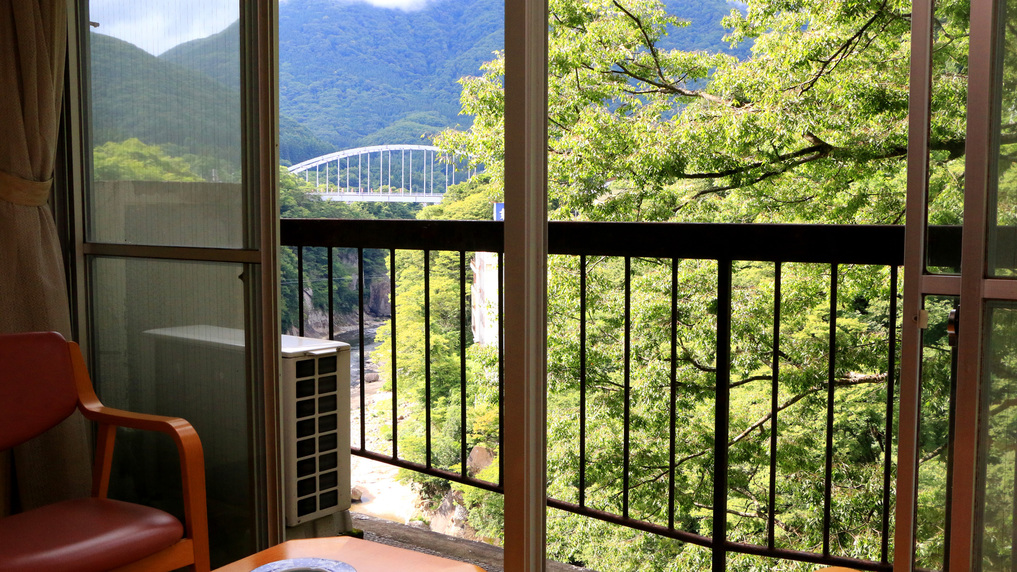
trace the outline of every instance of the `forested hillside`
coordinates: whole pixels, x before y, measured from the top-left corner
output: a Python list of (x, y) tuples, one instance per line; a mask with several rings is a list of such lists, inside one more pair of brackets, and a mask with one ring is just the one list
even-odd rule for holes
[(160, 55), (159, 59), (198, 71), (233, 89), (239, 89), (240, 81), (239, 57), (236, 56), (240, 40), (239, 35), (239, 21), (232, 24), (222, 31), (207, 37), (188, 41), (168, 50)]
[[(192, 154), (212, 157), (231, 166), (226, 170), (239, 172), (239, 73), (236, 52), (239, 39), (235, 23), (220, 34), (183, 44), (157, 57), (127, 42), (98, 33), (91, 33), (93, 125), (94, 146), (136, 138), (147, 144), (177, 146), (170, 149), (172, 155)], [(304, 127), (283, 114), (280, 118), (281, 159), (291, 163), (333, 151), (335, 147), (315, 137)]]
[[(503, 45), (503, 0), (441, 0), (413, 12), (376, 7), (364, 3), (323, 0), (291, 0), (280, 5), (280, 153), (282, 161), (290, 164), (343, 148), (383, 143), (416, 143), (449, 127), (469, 128), (473, 117), (460, 114), (460, 78), (481, 75), (480, 65)], [(211, 154), (220, 159), (237, 162), (239, 62), (239, 26), (237, 22), (215, 35), (186, 42), (156, 57), (128, 43), (97, 33), (92, 34), (92, 76), (96, 145), (136, 138), (147, 144), (181, 146), (170, 154)], [(725, 33), (719, 21), (734, 8), (723, 0), (670, 1), (670, 9), (690, 25), (680, 28), (670, 27), (670, 34), (660, 42), (661, 47), (726, 52), (747, 57), (747, 43), (733, 50), (722, 39)]]
[[(472, 0), (465, 2), (440, 2), (416, 13), (380, 8), (361, 3), (341, 3), (328, 0), (292, 0), (280, 6), (280, 105), (282, 112), (290, 114), (319, 137), (341, 148), (359, 146), (364, 138), (387, 127), (397, 139), (387, 143), (420, 143), (421, 134), (438, 132), (444, 127), (470, 121), (458, 117), (460, 88), (456, 82), (460, 77), (478, 73), (480, 63), (490, 58), (503, 42), (502, 9), (500, 0)], [(413, 116), (427, 112), (426, 122)]]
[(108, 142), (120, 142), (135, 138), (147, 144), (176, 146), (175, 157), (188, 153), (212, 157), (238, 170), (240, 161), (239, 108), (235, 89), (202, 74), (161, 60), (127, 42), (94, 32), (91, 36), (91, 74), (93, 145), (98, 146)]
[[(504, 0), (435, 1), (422, 10), (411, 12), (329, 0), (291, 0), (280, 6), (280, 103), (282, 112), (295, 118), (317, 136), (341, 148), (378, 143), (419, 143), (421, 137), (455, 125), (469, 127), (472, 117), (460, 115), (460, 77), (480, 75), (480, 65), (503, 47)], [(688, 2), (670, 1), (673, 13), (690, 22), (690, 26), (671, 30), (671, 36), (661, 43), (664, 48), (678, 47), (689, 50), (731, 51), (722, 38), (725, 32), (719, 21), (734, 8), (723, 0), (703, 0)], [(748, 53), (744, 45), (733, 52), (743, 57)]]

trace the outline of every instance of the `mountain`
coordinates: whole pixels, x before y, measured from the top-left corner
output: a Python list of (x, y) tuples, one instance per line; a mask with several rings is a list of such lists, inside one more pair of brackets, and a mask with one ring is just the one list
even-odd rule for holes
[(697, 1), (679, 0), (662, 0), (668, 12), (687, 22), (687, 26), (677, 28), (671, 27), (668, 31), (669, 35), (660, 42), (662, 48), (692, 51), (725, 52), (743, 59), (750, 57), (751, 45), (742, 45), (732, 48), (722, 39), (727, 32), (721, 25), (721, 19), (729, 15), (732, 10), (742, 10), (745, 4), (722, 0), (701, 0)]
[[(207, 155), (226, 162), (231, 171), (238, 172), (240, 161), (240, 119), (238, 45), (238, 27), (235, 23), (220, 34), (180, 45), (158, 58), (127, 42), (97, 33), (91, 33), (91, 81), (93, 110), (93, 143), (97, 146), (109, 141), (122, 141), (134, 137), (146, 143), (172, 147), (174, 154)], [(281, 160), (292, 163), (337, 150), (333, 146), (314, 137), (310, 131), (284, 114), (280, 118)]]
[(90, 37), (91, 45), (91, 73), (93, 145), (135, 138), (149, 144), (178, 146), (190, 153), (213, 156), (237, 167), (240, 162), (240, 117), (236, 91), (202, 73), (163, 61), (127, 42), (93, 32)]
[[(159, 55), (159, 60), (199, 72), (238, 93), (240, 84), (239, 48), (240, 42), (238, 21), (217, 34), (183, 43)], [(311, 131), (285, 113), (281, 113), (279, 118), (280, 126), (280, 159), (285, 163), (292, 164), (338, 150), (335, 146), (314, 136)]]
[[(314, 135), (341, 148), (380, 143), (420, 143), (421, 136), (452, 126), (468, 127), (472, 118), (459, 116), (460, 77), (480, 74), (480, 64), (493, 58), (493, 52), (504, 47), (504, 0), (435, 0), (419, 11), (405, 12), (348, 0), (290, 0), (280, 5), (280, 109), (310, 129)], [(660, 47), (688, 50), (726, 51), (743, 58), (750, 54), (747, 45), (732, 50), (722, 39), (725, 33), (719, 22), (737, 6), (722, 0), (666, 0), (669, 11), (690, 24), (671, 31)]]
[[(342, 148), (364, 144), (372, 134), (399, 122), (420, 123), (411, 116), (428, 113), (427, 127), (435, 130), (458, 123), (469, 125), (469, 119), (458, 117), (460, 88), (457, 81), (461, 76), (479, 73), (479, 66), (503, 45), (503, 10), (501, 0), (445, 0), (413, 12), (374, 7), (364, 3), (329, 0), (290, 0), (280, 5), (279, 27), (280, 43), (280, 109), (293, 117), (320, 138)], [(388, 143), (420, 143), (421, 132), (397, 128), (398, 139)]]
[[(295, 163), (339, 149), (373, 144), (420, 143), (427, 136), (450, 126), (468, 127), (472, 118), (459, 115), (460, 77), (480, 74), (480, 66), (504, 45), (504, 0), (436, 0), (417, 12), (382, 8), (351, 0), (288, 0), (279, 6), (280, 155), (284, 162)], [(184, 152), (212, 155), (239, 162), (239, 22), (216, 34), (184, 43), (156, 57), (120, 40), (95, 33), (91, 34), (96, 144), (136, 137), (147, 143), (180, 145)], [(749, 53), (746, 45), (733, 50), (723, 42), (720, 20), (738, 5), (719, 0), (664, 0), (671, 11), (691, 25), (671, 30), (660, 47), (729, 52), (745, 58)]]
[(240, 40), (238, 20), (222, 31), (207, 37), (184, 42), (168, 50), (159, 56), (160, 60), (178, 65), (201, 73), (239, 92), (240, 82), (239, 52)]

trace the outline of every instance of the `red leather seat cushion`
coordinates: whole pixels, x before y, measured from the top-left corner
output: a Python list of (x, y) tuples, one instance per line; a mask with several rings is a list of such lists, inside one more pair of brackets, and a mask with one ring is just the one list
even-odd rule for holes
[(148, 556), (174, 544), (183, 537), (183, 528), (180, 522), (170, 514), (149, 507), (108, 499), (85, 498), (61, 502), (0, 519), (0, 569), (6, 572), (25, 571), (50, 571), (101, 572)]

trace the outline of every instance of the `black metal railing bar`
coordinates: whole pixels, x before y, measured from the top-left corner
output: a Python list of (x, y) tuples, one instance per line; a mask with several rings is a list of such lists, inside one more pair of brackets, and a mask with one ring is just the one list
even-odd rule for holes
[(467, 454), (467, 362), (466, 353), (467, 349), (466, 334), (466, 252), (460, 249), (459, 254), (459, 330), (460, 398), (460, 465), (461, 475), (464, 479), (468, 479)]
[(728, 479), (730, 431), (731, 318), (732, 304), (732, 259), (725, 258), (718, 260), (718, 296), (716, 350), (715, 442), (713, 495), (714, 497), (712, 538), (714, 551), (713, 572), (726, 572), (728, 497)]
[[(424, 250), (424, 321), (429, 327), (425, 327), (425, 402), (430, 404), (432, 400), (431, 387), (432, 378), (431, 363), (431, 330), (429, 326), (431, 321), (430, 306), (430, 250)], [(427, 468), (432, 468), (432, 460), (431, 407), (425, 407), (425, 463)]]
[[(578, 504), (548, 498), (549, 506), (714, 549), (714, 569), (723, 570), (727, 551), (873, 570), (888, 570), (892, 461), (889, 454), (884, 456), (880, 562), (833, 555), (830, 544), (837, 323), (837, 293), (840, 265), (881, 265), (890, 267), (891, 294), (889, 327), (885, 451), (891, 451), (894, 401), (898, 268), (903, 262), (903, 226), (855, 226), (549, 222), (549, 254), (578, 255), (580, 270), (580, 391)], [(303, 335), (304, 297), (303, 247), (329, 248), (329, 328), (332, 332), (332, 248), (357, 248), (360, 344), (364, 347), (364, 249), (388, 250), (391, 268), (395, 268), (396, 250), (422, 251), (424, 275), (426, 457), (423, 464), (400, 458), (398, 444), (396, 309), (396, 272), (390, 273), (392, 365), (392, 453), (388, 455), (369, 450), (366, 444), (364, 382), (365, 352), (360, 351), (360, 445), (353, 450), (356, 455), (501, 493), (501, 484), (474, 479), (467, 472), (466, 252), (497, 252), (500, 268), (503, 248), (502, 223), (493, 221), (325, 220), (282, 219), (282, 245), (297, 247), (300, 331)], [(783, 263), (821, 263), (830, 265), (830, 307), (822, 554), (780, 548), (775, 545), (777, 452), (779, 402), (781, 277)], [(727, 540), (732, 281), (733, 261), (764, 261), (774, 263), (774, 318), (771, 354), (770, 451), (765, 547)], [(676, 450), (678, 261), (687, 259), (717, 260), (716, 405), (712, 529), (710, 538), (675, 528), (675, 462)], [(631, 517), (629, 504), (631, 381), (631, 258), (671, 259), (671, 342), (668, 512), (666, 526)], [(621, 515), (588, 506), (586, 494), (587, 376), (587, 257), (616, 256), (624, 258), (623, 478)], [(432, 460), (431, 409), (430, 257), (433, 251), (451, 251), (459, 254), (460, 467), (458, 472), (435, 467)], [(499, 396), (504, 393), (503, 300), (498, 296)], [(942, 232), (930, 228), (930, 241), (948, 245), (951, 229)], [(503, 435), (503, 400), (499, 400), (499, 446)], [(952, 255), (938, 254), (937, 265), (950, 266)], [(504, 276), (498, 275), (500, 293)]]
[[(393, 459), (399, 459), (398, 448), (398, 362), (397, 315), (395, 302), (397, 298), (396, 289), (396, 248), (389, 251), (391, 270), (389, 277), (390, 281), (391, 315), (390, 320), (391, 364), (390, 372), (392, 388), (391, 396), (392, 402), (391, 424), (392, 434), (392, 451), (391, 455)], [(365, 423), (365, 419), (361, 418), (361, 424)], [(363, 308), (359, 308), (359, 312), (363, 313)], [(430, 409), (429, 402), (426, 409)], [(365, 387), (361, 386), (362, 393)], [(364, 262), (358, 261), (359, 265)]]

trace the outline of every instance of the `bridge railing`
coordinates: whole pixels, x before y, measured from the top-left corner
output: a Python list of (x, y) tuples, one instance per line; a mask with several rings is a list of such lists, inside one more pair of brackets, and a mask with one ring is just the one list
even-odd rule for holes
[[(574, 439), (575, 480), (553, 482), (547, 506), (703, 547), (715, 560), (738, 554), (872, 570), (890, 570), (894, 476), (896, 373), (899, 313), (898, 270), (904, 259), (904, 228), (897, 226), (759, 225), (550, 222), (548, 250), (557, 263), (573, 269), (579, 302), (573, 315), (548, 317), (571, 322), (575, 354), (550, 368), (551, 388), (567, 386), (578, 392), (573, 418), (552, 421), (556, 435)], [(347, 249), (358, 274), (345, 282), (357, 286), (360, 348), (365, 346), (365, 250), (378, 249), (387, 255), (390, 269), (412, 258), (422, 271), (423, 289), (399, 290), (394, 272), (388, 278), (393, 316), (390, 322), (391, 353), (384, 373), (392, 391), (385, 452), (368, 445), (364, 352), (352, 370), (360, 382), (360, 420), (353, 454), (489, 491), (502, 492), (501, 480), (480, 479), (467, 468), (476, 419), (468, 419), (468, 388), (476, 384), (467, 368), (471, 304), (469, 261), (474, 252), (494, 253), (499, 267), (503, 250), (502, 223), (492, 221), (282, 220), (282, 244), (300, 252), (310, 249)], [(786, 340), (800, 332), (781, 332), (781, 313), (800, 306), (798, 300), (785, 298), (786, 268), (812, 266), (825, 278), (829, 301), (825, 339), (817, 349), (829, 363), (825, 379), (817, 379), (806, 392), (817, 411), (815, 432), (826, 437), (813, 455), (822, 461), (814, 482), (792, 484), (816, 491), (814, 507), (790, 507), (777, 486), (783, 431), (796, 431), (777, 422), (795, 402), (782, 402)], [(858, 486), (835, 470), (834, 434), (854, 430), (851, 412), (838, 410), (838, 398), (860, 380), (844, 374), (844, 328), (838, 328), (839, 308), (855, 303), (838, 298), (839, 283), (858, 280), (857, 268), (876, 269), (882, 280), (866, 303), (883, 308), (883, 331), (872, 350), (882, 370), (866, 379), (883, 397), (881, 419), (857, 430), (878, 432), (872, 464), (871, 509), (864, 522), (847, 522), (837, 508), (845, 490)], [(458, 395), (441, 401), (441, 408), (459, 407), (455, 461), (440, 463), (434, 455), (432, 383), (432, 328), (440, 311), (458, 333)], [(755, 372), (756, 383), (771, 383), (769, 404), (759, 405), (762, 420), (750, 427), (732, 419), (733, 407), (744, 407), (741, 381), (732, 381), (734, 338), (751, 334), (731, 332), (735, 320), (743, 330), (747, 319), (763, 343), (767, 373)], [(698, 516), (690, 522), (683, 490), (687, 459), (675, 457), (688, 446), (684, 424), (707, 423), (714, 443), (693, 457), (711, 459), (702, 487), (712, 490), (712, 500), (693, 510)], [(666, 347), (649, 353), (644, 338), (636, 356), (635, 339), (646, 336), (632, 298), (636, 265), (665, 277), (656, 298), (637, 302), (653, 305)], [(736, 504), (729, 476), (744, 470), (744, 449), (754, 431), (761, 436), (752, 443), (769, 461), (759, 467), (758, 510), (746, 511), (742, 494)], [(698, 380), (679, 378), (679, 363), (689, 360), (681, 332), (692, 324), (713, 331), (715, 362), (695, 365), (702, 373)], [(407, 363), (423, 361), (427, 386), (424, 401), (412, 415), (425, 415), (424, 434), (406, 434), (409, 405), (398, 401)], [(819, 544), (797, 546), (781, 527), (780, 513), (789, 510), (815, 511)], [(457, 275), (458, 308), (433, 308), (431, 277), (437, 252), (445, 252), (444, 272)], [(608, 468), (602, 451), (591, 449), (589, 443), (615, 431), (622, 465)], [(406, 295), (418, 297), (423, 323), (401, 324), (396, 309)], [(689, 388), (713, 402), (697, 420), (680, 405)], [(743, 294), (747, 277), (769, 295), (768, 302), (747, 313)], [(613, 354), (594, 339), (606, 320), (619, 329), (611, 334), (624, 349)], [(399, 354), (397, 335), (424, 338), (423, 356)], [(858, 534), (865, 527), (874, 544), (858, 551), (842, 547), (841, 536)], [(503, 349), (498, 335), (494, 392), (503, 396)], [(635, 360), (641, 368), (658, 370), (658, 388), (635, 379)], [(677, 275), (688, 263), (706, 269), (695, 282), (682, 282)], [(703, 287), (698, 299), (713, 300), (690, 317), (687, 299)], [(612, 392), (613, 419), (592, 411), (593, 404), (603, 408), (605, 391)], [(425, 457), (413, 458), (402, 443), (424, 440)], [(667, 428), (664, 435), (647, 435), (644, 426), (651, 417)], [(615, 358), (608, 378), (593, 356)], [(498, 325), (506, 309), (496, 295), (493, 312)], [(660, 495), (653, 510), (647, 509), (646, 490)], [(330, 265), (327, 280), (330, 300), (337, 282)], [(593, 282), (616, 289), (613, 302)], [(298, 268), (299, 292), (305, 292), (305, 268)], [(614, 260), (614, 279), (598, 271)], [(501, 451), (501, 422), (499, 414), (497, 451)], [(939, 262), (947, 266), (953, 258), (948, 252)], [(336, 331), (330, 311), (328, 332)], [(615, 475), (605, 482), (603, 472)]]

